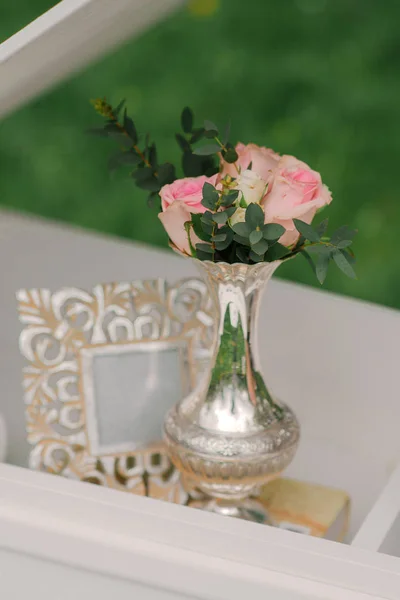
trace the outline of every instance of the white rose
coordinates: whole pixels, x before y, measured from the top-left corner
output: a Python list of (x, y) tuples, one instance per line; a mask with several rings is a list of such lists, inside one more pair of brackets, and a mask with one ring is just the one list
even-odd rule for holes
[(260, 203), (265, 194), (267, 183), (256, 173), (251, 170), (243, 170), (237, 178), (237, 188), (241, 193), (242, 195), (239, 199), (243, 198), (247, 205), (251, 203)]
[(231, 216), (230, 221), (230, 225), (233, 226), (237, 224), (238, 223), (243, 222), (245, 221), (245, 217), (246, 209), (244, 208), (237, 208), (234, 214)]

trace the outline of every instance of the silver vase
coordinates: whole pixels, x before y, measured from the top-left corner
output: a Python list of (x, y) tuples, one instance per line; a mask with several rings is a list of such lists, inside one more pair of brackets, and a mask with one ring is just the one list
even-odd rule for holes
[(288, 466), (297, 449), (300, 431), (298, 422), (291, 409), (271, 396), (260, 372), (257, 342), (257, 325), (261, 294), (281, 261), (251, 265), (218, 263), (207, 261), (196, 261), (202, 272), (215, 305), (217, 320), (216, 340), (208, 374), (194, 392), (174, 406), (166, 417), (164, 427), (166, 444), (172, 462), (181, 473), (184, 481), (190, 489), (198, 488), (207, 498), (197, 502), (196, 506), (222, 514), (258, 522), (269, 523), (265, 508), (254, 499), (259, 493), (261, 486), (277, 476)]

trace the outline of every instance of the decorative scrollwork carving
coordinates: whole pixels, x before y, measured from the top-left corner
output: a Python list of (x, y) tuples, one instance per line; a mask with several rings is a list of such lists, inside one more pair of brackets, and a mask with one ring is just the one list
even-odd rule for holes
[(161, 443), (130, 454), (118, 454), (103, 456), (91, 456), (82, 393), (79, 353), (82, 347), (88, 348), (101, 344), (119, 344), (183, 338), (192, 339), (194, 367), (200, 373), (213, 341), (213, 316), (212, 305), (205, 285), (200, 279), (184, 279), (172, 285), (161, 279), (128, 283), (115, 283), (95, 286), (91, 292), (73, 288), (64, 288), (52, 294), (46, 289), (20, 290), (17, 295), (19, 315), (23, 328), (20, 337), (20, 350), (27, 362), (23, 375), (27, 437), (32, 446), (29, 462), (31, 468), (37, 469), (142, 495), (146, 494), (170, 501), (185, 503), (188, 497), (181, 484), (178, 475), (165, 454)]

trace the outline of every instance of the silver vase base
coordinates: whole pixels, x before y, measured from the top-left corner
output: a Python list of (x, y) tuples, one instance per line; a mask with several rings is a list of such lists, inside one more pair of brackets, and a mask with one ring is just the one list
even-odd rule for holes
[(232, 517), (260, 524), (273, 525), (273, 523), (265, 507), (259, 502), (255, 500), (245, 499), (237, 502), (219, 499), (208, 499), (204, 500), (198, 500), (190, 503), (190, 506), (196, 508), (224, 516)]

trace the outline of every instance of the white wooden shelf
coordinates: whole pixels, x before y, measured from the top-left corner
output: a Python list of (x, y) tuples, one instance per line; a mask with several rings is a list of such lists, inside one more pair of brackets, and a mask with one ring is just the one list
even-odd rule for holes
[[(396, 398), (400, 320), (398, 312), (276, 280), (272, 282), (261, 312), (261, 350), (266, 376), (276, 394), (291, 404), (299, 416), (303, 433), (300, 449), (287, 474), (293, 477), (346, 490), (352, 498), (352, 516), (347, 544), (338, 544), (290, 532), (232, 520), (169, 504), (33, 472), (13, 466), (0, 465), (0, 565), (8, 565), (1, 573), (9, 579), (21, 567), (42, 581), (46, 571), (52, 579), (68, 574), (64, 595), (76, 581), (97, 591), (99, 599), (105, 598), (113, 577), (121, 599), (138, 592), (143, 599), (171, 598), (242, 599), (246, 594), (256, 600), (269, 594), (275, 600), (316, 598), (338, 600), (398, 599), (400, 595), (400, 499), (399, 440), (400, 404)], [(21, 377), (22, 362), (17, 345), (19, 328), (15, 307), (15, 291), (22, 287), (44, 286), (55, 289), (67, 284), (90, 289), (96, 282), (119, 281), (162, 276), (172, 281), (195, 273), (193, 264), (167, 253), (102, 236), (0, 212), (0, 270), (2, 277), (0, 347), (0, 378), (3, 391), (0, 408), (6, 418), (9, 436), (9, 463), (25, 467), (28, 450), (25, 440)], [(49, 584), (38, 598), (47, 600), (55, 590)], [(28, 582), (18, 579), (21, 595)], [(301, 342), (301, 353), (297, 349), (294, 334)], [(49, 560), (58, 566), (49, 570)]]

